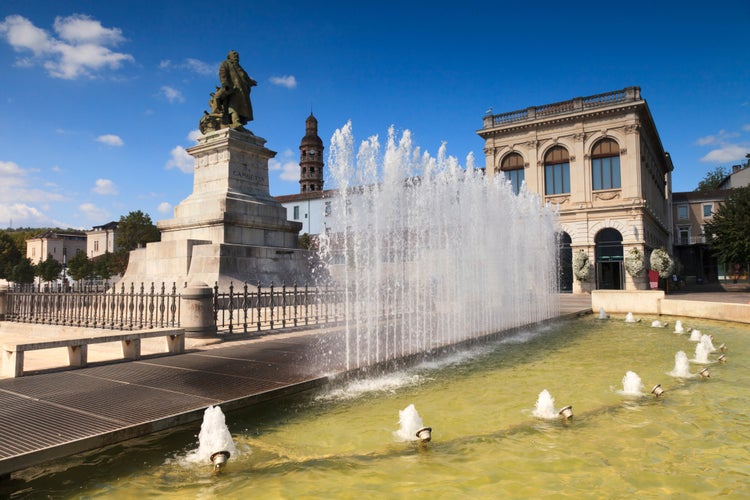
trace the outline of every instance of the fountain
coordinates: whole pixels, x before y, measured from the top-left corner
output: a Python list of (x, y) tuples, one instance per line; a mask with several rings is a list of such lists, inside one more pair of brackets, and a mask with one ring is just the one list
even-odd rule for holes
[(399, 410), (399, 429), (394, 432), (394, 437), (400, 441), (410, 441), (419, 440), (423, 442), (430, 442), (432, 429), (423, 425), (422, 419), (419, 415), (414, 405), (410, 404), (403, 410)]
[(190, 463), (199, 463), (212, 464), (215, 470), (223, 468), (230, 457), (237, 455), (237, 451), (231, 435), (225, 422), (225, 416), (219, 406), (210, 406), (204, 411), (204, 416), (199, 435), (199, 447), (191, 453), (186, 456), (186, 461)]
[(676, 320), (675, 324), (675, 328), (674, 333), (677, 334), (681, 334), (685, 333), (684, 327), (683, 326), (681, 320)]
[(656, 328), (665, 328), (667, 325), (668, 327), (668, 322), (664, 322), (657, 320), (653, 320), (651, 324), (651, 327)]
[(690, 333), (691, 334), (689, 339), (690, 341), (697, 342), (701, 340), (702, 335), (701, 331), (697, 329), (693, 329)]
[[(711, 365), (710, 378), (671, 378), (657, 404), (654, 395), (631, 402), (609, 385), (631, 369), (652, 387), (670, 370), (675, 353), (684, 348), (687, 339), (674, 335), (651, 334), (647, 322), (636, 335), (620, 321), (600, 321), (593, 315), (520, 330), (461, 351), (462, 357), (449, 353), (392, 373), (380, 383), (380, 375), (367, 378), (368, 390), (350, 381), (306, 393), (273, 400), (229, 412), (223, 407), (236, 449), (222, 475), (214, 475), (207, 457), (186, 465), (183, 458), (196, 450), (197, 423), (55, 461), (16, 474), (0, 483), (0, 498), (39, 496), (55, 498), (239, 498), (456, 497), (551, 498), (563, 492), (571, 497), (619, 498), (626, 490), (631, 496), (662, 497), (667, 490), (674, 497), (689, 498), (697, 492), (719, 492), (730, 498), (742, 498), (746, 491), (747, 440), (726, 438), (745, 435), (750, 394), (750, 372), (743, 363)], [(575, 424), (564, 431), (550, 421), (533, 416), (534, 403), (543, 388), (559, 401), (575, 397)], [(416, 422), (403, 440), (395, 436), (397, 412), (412, 405), (439, 434), (427, 448), (413, 434), (422, 427)], [(728, 343), (737, 354), (750, 351), (746, 325), (701, 320), (695, 324)], [(644, 456), (660, 467), (644, 467)], [(696, 439), (700, 441), (700, 453), (696, 453)]]
[(711, 335), (707, 335), (703, 334), (705, 335), (701, 335), (700, 342), (708, 353), (712, 353), (717, 351), (713, 344), (713, 338)]
[(391, 127), (382, 157), (377, 136), (365, 140), (356, 151), (350, 122), (333, 134), (328, 165), (332, 184), (340, 188), (332, 201), (331, 217), (327, 221), (330, 231), (320, 237), (319, 254), (337, 287), (343, 290), (346, 338), (341, 344), (347, 369), (354, 369), (432, 351), (553, 317), (559, 309), (557, 293), (557, 216), (552, 206), (543, 206), (538, 196), (523, 189), (517, 196), (500, 177), (491, 182), (467, 159), (467, 168), (461, 168), (455, 158), (447, 156), (444, 143), (435, 159), (412, 146), (411, 133), (405, 130), (399, 139)]
[(695, 357), (691, 361), (698, 364), (705, 364), (709, 363), (708, 355), (711, 352), (707, 346), (702, 342), (697, 342), (695, 350)]
[(558, 412), (555, 408), (554, 403), (554, 399), (546, 389), (545, 389), (539, 393), (533, 414), (535, 417), (549, 420), (558, 418)]
[(628, 323), (634, 323), (641, 322), (641, 318), (637, 318), (637, 320), (632, 313), (633, 312), (628, 312), (626, 315), (625, 322)]
[(607, 314), (606, 313), (604, 308), (600, 306), (598, 319), (602, 320), (609, 319), (610, 316)]
[(678, 351), (675, 356), (675, 365), (672, 371), (667, 374), (677, 378), (688, 378), (692, 376), (689, 370), (689, 361), (687, 355), (684, 351)]
[(624, 395), (631, 396), (643, 396), (642, 390), (644, 387), (640, 377), (633, 371), (627, 371), (625, 375), (622, 380), (623, 388), (620, 393)]

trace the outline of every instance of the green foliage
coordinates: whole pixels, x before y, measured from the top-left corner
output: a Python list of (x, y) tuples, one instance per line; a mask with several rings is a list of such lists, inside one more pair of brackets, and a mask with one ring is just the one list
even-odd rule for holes
[(18, 265), (23, 257), (23, 253), (18, 248), (13, 238), (5, 231), (0, 231), (0, 279), (8, 277), (14, 266)]
[(750, 186), (733, 189), (725, 203), (721, 204), (714, 214), (710, 222), (706, 224), (705, 231), (712, 249), (719, 260), (726, 263), (743, 264), (750, 262)]
[(130, 251), (143, 246), (147, 243), (160, 240), (160, 232), (152, 222), (150, 216), (139, 210), (130, 213), (126, 216), (121, 216), (118, 225), (116, 238), (116, 242), (119, 248), (124, 251)]
[(85, 251), (78, 250), (74, 256), (67, 262), (69, 273), (72, 279), (77, 281), (85, 278), (89, 276), (93, 268), (91, 261), (86, 256)]
[(20, 283), (24, 284), (33, 283), (36, 271), (35, 267), (29, 258), (24, 257), (14, 266), (12, 268), (7, 279), (16, 283)]
[(723, 166), (719, 166), (706, 173), (703, 179), (699, 183), (695, 191), (699, 192), (719, 189), (720, 184), (729, 174), (728, 170)]
[(48, 258), (44, 261), (40, 262), (36, 267), (36, 275), (40, 277), (43, 281), (50, 282), (56, 280), (60, 275), (63, 268), (62, 264), (53, 258), (52, 255), (48, 255)]
[(311, 249), (311, 244), (312, 244), (310, 235), (307, 233), (303, 233), (303, 234), (299, 236), (297, 244), (298, 248), (309, 250)]

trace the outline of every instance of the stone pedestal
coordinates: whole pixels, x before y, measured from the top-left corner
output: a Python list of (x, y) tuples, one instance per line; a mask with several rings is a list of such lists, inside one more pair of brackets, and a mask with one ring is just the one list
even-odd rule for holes
[(309, 279), (308, 252), (297, 248), (297, 238), (303, 224), (287, 220), (286, 209), (269, 195), (268, 160), (277, 154), (264, 146), (266, 140), (253, 134), (230, 129), (209, 132), (198, 139), (198, 144), (186, 150), (195, 158), (195, 167), (193, 193), (175, 207), (174, 218), (156, 222), (161, 234), (161, 241), (131, 252), (129, 267), (123, 279), (128, 282), (176, 282), (179, 288), (190, 282), (203, 282), (211, 286), (217, 281), (222, 288), (245, 281), (254, 284), (304, 283)]

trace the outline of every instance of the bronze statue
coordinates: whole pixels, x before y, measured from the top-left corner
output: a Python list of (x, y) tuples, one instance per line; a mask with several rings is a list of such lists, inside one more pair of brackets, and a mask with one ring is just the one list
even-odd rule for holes
[(250, 98), (251, 87), (258, 85), (256, 81), (251, 78), (239, 64), (239, 53), (233, 50), (228, 53), (227, 59), (222, 62), (219, 71), (219, 76), (221, 87), (217, 87), (215, 92), (211, 93), (209, 104), (211, 108), (211, 113), (205, 112), (200, 121), (199, 127), (202, 133), (223, 128), (231, 128), (249, 132), (244, 125), (253, 120), (253, 113)]

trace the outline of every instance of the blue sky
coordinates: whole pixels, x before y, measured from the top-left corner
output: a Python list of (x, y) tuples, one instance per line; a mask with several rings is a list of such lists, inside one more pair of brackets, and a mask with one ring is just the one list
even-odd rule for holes
[(376, 134), (385, 137), (390, 126), (412, 132), (415, 144), (435, 156), (442, 141), (462, 165), (471, 151), (477, 166), (484, 166), (483, 144), (476, 132), (488, 107), (499, 113), (640, 85), (665, 147), (674, 161), (673, 190), (690, 192), (709, 169), (740, 163), (750, 151), (750, 4), (747, 0), (706, 2), (636, 1), (626, 3), (578, 2), (419, 1), (337, 2), (266, 1), (223, 2), (169, 1), (68, 1), (3, 0), (0, 11), (0, 228), (57, 226), (87, 229), (141, 209), (155, 221), (172, 217), (172, 208), (192, 192), (192, 176), (185, 155), (218, 77), (218, 66), (231, 48), (240, 52), (242, 66), (258, 83), (252, 94), (255, 119), (247, 128), (268, 141), (266, 146), (278, 153), (269, 170), (271, 195), (299, 192), (297, 163), (305, 119), (312, 110), (319, 121), (319, 132), (327, 151), (332, 133), (350, 120), (358, 142)]

